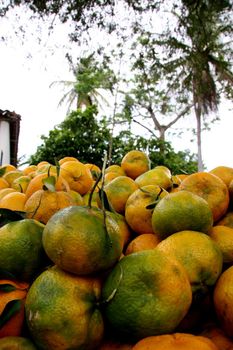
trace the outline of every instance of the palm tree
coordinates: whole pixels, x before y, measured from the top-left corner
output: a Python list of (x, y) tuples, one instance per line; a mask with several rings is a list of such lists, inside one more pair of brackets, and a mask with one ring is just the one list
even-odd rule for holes
[(116, 79), (113, 71), (110, 69), (104, 60), (102, 64), (96, 61), (93, 53), (88, 55), (80, 58), (78, 63), (75, 67), (69, 55), (67, 55), (68, 60), (72, 71), (74, 75), (75, 79), (71, 81), (56, 81), (51, 84), (52, 87), (55, 84), (61, 84), (66, 87), (68, 87), (68, 90), (63, 96), (59, 102), (59, 106), (60, 105), (67, 101), (68, 105), (68, 109), (67, 113), (69, 113), (72, 106), (76, 102), (76, 109), (83, 109), (94, 104), (99, 105), (101, 104), (100, 101), (104, 101), (107, 105), (108, 103), (103, 94), (104, 90), (107, 91), (113, 92), (113, 88), (116, 81)]
[(178, 35), (171, 34), (159, 43), (169, 49), (168, 58), (165, 65), (168, 70), (174, 69), (179, 71), (179, 78), (183, 84), (183, 88), (191, 93), (197, 124), (196, 128), (198, 155), (198, 166), (199, 172), (203, 170), (201, 139), (202, 123), (204, 116), (217, 111), (222, 93), (225, 93), (226, 97), (232, 97), (233, 74), (231, 69), (232, 55), (232, 42), (227, 40), (232, 34), (233, 29), (231, 12), (232, 8), (229, 1), (225, 0), (203, 0), (199, 1), (187, 0), (182, 0), (182, 7), (180, 13), (174, 12), (178, 20)]

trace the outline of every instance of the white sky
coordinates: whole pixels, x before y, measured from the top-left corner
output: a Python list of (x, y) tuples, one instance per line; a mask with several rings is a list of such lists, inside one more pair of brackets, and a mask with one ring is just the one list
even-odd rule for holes
[[(40, 45), (31, 37), (28, 38), (24, 45), (15, 37), (7, 43), (0, 42), (0, 109), (14, 111), (22, 117), (20, 128), (19, 145), (18, 157), (27, 157), (34, 153), (37, 147), (41, 144), (40, 137), (42, 134), (47, 135), (50, 130), (64, 119), (67, 111), (67, 106), (58, 107), (58, 103), (64, 92), (61, 88), (55, 87), (50, 88), (49, 86), (53, 81), (62, 80), (73, 80), (72, 74), (69, 71), (68, 63), (64, 56), (66, 50), (60, 45), (67, 40), (66, 33), (63, 28), (58, 28), (56, 32), (56, 36), (50, 37), (46, 34), (42, 36)], [(233, 167), (233, 158), (232, 154), (233, 146), (233, 120), (232, 103), (226, 102), (220, 106), (219, 114), (221, 120), (217, 122), (211, 127), (211, 131), (207, 131), (203, 133), (203, 159), (208, 171), (219, 165), (224, 165)], [(191, 142), (190, 133), (179, 138), (177, 137), (172, 139), (172, 145), (177, 150), (190, 149), (192, 153), (197, 151), (196, 146), (196, 142)], [(9, 22), (3, 20), (1, 28), (3, 24), (5, 32), (9, 32)], [(80, 50), (76, 44), (73, 49), (73, 53), (78, 57)], [(28, 60), (27, 56), (31, 52), (33, 57)], [(51, 49), (57, 47), (54, 51)]]

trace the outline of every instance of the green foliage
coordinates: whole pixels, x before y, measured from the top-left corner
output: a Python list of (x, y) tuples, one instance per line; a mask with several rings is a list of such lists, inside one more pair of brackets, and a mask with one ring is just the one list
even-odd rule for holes
[[(191, 154), (189, 150), (175, 152), (170, 143), (157, 140), (150, 140), (148, 146), (148, 150), (152, 165), (152, 167), (158, 165), (165, 165), (171, 170), (172, 174), (179, 174), (184, 173), (190, 174), (197, 171), (197, 157), (195, 154)], [(164, 151), (161, 154), (160, 150), (162, 147)]]
[(65, 118), (63, 122), (50, 131), (48, 136), (41, 135), (41, 139), (43, 142), (37, 149), (36, 153), (30, 157), (29, 161), (31, 164), (35, 164), (42, 160), (46, 160), (53, 164), (54, 164), (55, 159), (60, 159), (66, 156), (73, 156), (77, 158), (82, 162), (94, 163), (94, 164), (99, 165), (102, 163), (103, 155), (107, 151), (110, 134), (107, 128), (107, 122), (105, 118), (101, 119), (97, 124), (96, 118), (97, 112), (96, 106), (92, 106), (83, 111), (83, 112), (79, 109), (73, 112)]
[[(28, 9), (32, 12), (32, 16), (37, 15), (45, 19), (50, 16), (59, 18), (62, 23), (69, 21), (75, 22), (75, 29), (70, 36), (73, 41), (80, 41), (80, 34), (87, 31), (91, 28), (96, 25), (100, 28), (103, 28), (110, 33), (115, 30), (119, 24), (114, 16), (117, 11), (116, 0), (68, 0), (64, 1), (56, 0), (13, 0), (11, 1), (3, 1), (0, 5), (0, 17), (5, 16), (8, 11), (16, 7), (23, 7), (23, 10)], [(121, 9), (132, 9), (136, 13), (142, 13), (151, 10), (155, 10), (159, 7), (161, 0), (154, 1), (134, 0), (120, 0)]]
[(172, 70), (165, 69), (162, 63), (162, 58), (158, 54), (157, 39), (155, 35), (142, 28), (133, 42), (130, 51), (130, 73), (128, 85), (130, 89), (126, 89), (122, 103), (122, 109), (118, 114), (117, 118), (121, 123), (124, 122), (130, 124), (137, 124), (149, 132), (153, 138), (157, 137), (165, 142), (167, 134), (177, 122), (189, 115), (193, 105), (189, 100), (189, 96), (183, 88), (179, 76)]
[[(44, 160), (54, 164), (56, 159), (60, 159), (66, 156), (71, 156), (75, 157), (84, 163), (92, 163), (102, 167), (104, 154), (108, 153), (109, 141), (111, 136), (110, 133), (108, 121), (106, 118), (97, 119), (97, 110), (95, 106), (91, 106), (84, 111), (78, 110), (72, 113), (60, 124), (50, 131), (48, 136), (41, 135), (42, 143), (37, 149), (36, 153), (29, 158), (30, 164), (36, 164)], [(152, 166), (161, 165), (166, 165), (174, 173), (191, 173), (197, 170), (195, 155), (190, 155), (187, 151), (176, 153), (168, 142), (162, 142), (161, 140), (153, 139), (148, 140), (141, 136), (132, 135), (131, 131), (121, 131), (119, 134), (113, 137), (113, 149), (111, 161), (112, 164), (120, 164), (123, 157), (127, 152), (133, 149), (138, 149), (147, 152), (151, 160)], [(159, 152), (162, 145), (164, 152)]]

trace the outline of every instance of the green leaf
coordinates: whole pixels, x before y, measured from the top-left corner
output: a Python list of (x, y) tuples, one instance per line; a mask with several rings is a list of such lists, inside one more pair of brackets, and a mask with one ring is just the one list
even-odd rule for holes
[(106, 192), (101, 188), (99, 192), (98, 191), (100, 199), (103, 209), (104, 210), (108, 211), (116, 213), (115, 212), (115, 211), (111, 205), (108, 199)]
[(22, 192), (23, 194), (23, 189), (21, 184), (19, 184), (21, 194)]
[(154, 195), (151, 193), (151, 192), (140, 187), (139, 186), (140, 191), (148, 195), (150, 197)]
[(98, 185), (98, 184), (102, 177), (102, 172), (101, 172), (98, 177), (95, 181), (94, 186), (93, 185), (89, 198), (88, 205), (91, 209), (91, 204), (93, 196), (95, 190)]
[(0, 292), (11, 292), (17, 289), (16, 288), (16, 287), (8, 283), (4, 284), (0, 284)]
[(26, 212), (20, 211), (16, 211), (5, 208), (0, 208), (0, 227), (4, 226), (6, 224), (13, 221), (17, 221), (25, 219), (26, 215)]
[(158, 200), (146, 206), (146, 209), (154, 209), (158, 202)]
[(159, 185), (160, 189), (160, 190), (158, 194), (154, 196), (155, 200), (154, 202), (146, 206), (146, 209), (154, 209), (156, 205), (157, 205), (161, 198), (160, 199), (160, 195), (161, 195), (163, 191), (166, 191), (161, 187)]
[(46, 190), (51, 190), (49, 191), (54, 192), (56, 191), (55, 188), (56, 180), (55, 176), (48, 176), (48, 177), (42, 180), (43, 184), (43, 189)]
[(0, 167), (0, 177), (2, 177), (5, 173), (7, 168), (6, 167), (2, 167), (1, 169)]
[(11, 317), (18, 312), (19, 312), (22, 304), (22, 301), (20, 300), (11, 300), (6, 306), (3, 312), (0, 316), (0, 328), (2, 328), (7, 321), (10, 320)]
[(99, 178), (99, 172), (98, 172), (95, 170), (91, 170), (91, 172), (92, 176), (95, 181)]

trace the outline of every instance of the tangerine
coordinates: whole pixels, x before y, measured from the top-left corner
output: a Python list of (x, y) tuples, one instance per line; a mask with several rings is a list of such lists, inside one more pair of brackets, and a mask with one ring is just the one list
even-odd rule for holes
[(192, 298), (191, 287), (186, 273), (182, 265), (176, 260), (166, 255), (156, 249), (146, 250), (142, 251), (122, 257), (108, 275), (104, 282), (102, 291), (103, 309), (104, 315), (112, 332), (120, 337), (125, 337), (131, 341), (141, 339), (147, 336), (170, 332), (176, 328), (187, 312), (191, 304)]
[(226, 214), (230, 201), (228, 188), (226, 184), (217, 176), (213, 174), (206, 172), (197, 172), (199, 173), (194, 173), (185, 178), (179, 186), (179, 190), (186, 190), (191, 192), (201, 197), (206, 200), (210, 207), (213, 214), (213, 219), (215, 223), (222, 217)]
[(44, 225), (35, 220), (29, 219), (25, 219), (18, 221), (10, 222), (0, 227), (0, 269), (9, 272), (19, 280), (29, 281), (49, 262), (45, 254), (42, 244), (42, 234), (44, 229)]
[(218, 280), (215, 286), (213, 296), (214, 305), (217, 316), (222, 328), (228, 337), (232, 337), (233, 331), (233, 315), (231, 311), (233, 306), (233, 266), (228, 267), (221, 275)]
[(186, 333), (174, 333), (172, 334), (167, 334), (148, 337), (139, 341), (131, 350), (218, 350), (215, 344), (209, 339), (203, 336)]
[(147, 250), (152, 249), (156, 247), (160, 241), (159, 239), (155, 234), (151, 233), (145, 233), (136, 237), (130, 241), (126, 249), (125, 254), (126, 255), (127, 255), (143, 250)]
[(82, 195), (86, 193), (91, 190), (94, 181), (92, 177), (91, 170), (82, 163), (78, 161), (67, 161), (62, 164), (61, 163), (60, 172), (61, 177), (65, 179), (68, 183), (70, 187), (71, 190), (74, 190), (78, 192)]
[(170, 193), (165, 196), (158, 202), (153, 211), (152, 218), (152, 226), (154, 233), (163, 239), (176, 232), (187, 230), (198, 231), (206, 233), (210, 230), (213, 224), (213, 217), (212, 212), (206, 200), (199, 196), (189, 191), (184, 190), (176, 192)]
[(166, 167), (156, 166), (156, 167), (145, 172), (136, 178), (135, 181), (138, 185), (140, 187), (142, 187), (148, 185), (156, 185), (161, 187), (166, 190), (170, 189), (172, 186), (172, 178), (170, 170)]
[(109, 202), (114, 211), (118, 212), (116, 213), (124, 214), (125, 210), (125, 206), (128, 198), (133, 192), (139, 188), (133, 179), (127, 176), (119, 176), (114, 179), (104, 186), (104, 190), (107, 196)]
[(208, 291), (208, 287), (213, 286), (216, 282), (222, 271), (223, 259), (221, 251), (217, 244), (206, 234), (195, 231), (185, 230), (187, 231), (176, 232), (160, 242), (157, 246), (156, 249), (164, 252), (165, 254), (174, 256), (182, 265), (185, 269), (188, 275), (192, 287), (192, 291), (196, 293), (197, 292), (204, 294)]
[(43, 245), (46, 252), (50, 259), (63, 270), (79, 275), (94, 273), (111, 268), (117, 261), (120, 257), (123, 248), (122, 243), (122, 238), (118, 224), (110, 215), (95, 207), (81, 206), (71, 206), (60, 210), (54, 214), (46, 224), (43, 234)]
[(147, 185), (135, 190), (128, 198), (125, 207), (125, 217), (128, 224), (131, 228), (136, 234), (153, 233), (152, 222), (152, 215), (154, 207), (159, 200), (169, 193), (157, 185)]
[(33, 282), (28, 292), (26, 299), (25, 308), (27, 325), (31, 336), (36, 345), (41, 349), (57, 350), (72, 349), (96, 349), (103, 339), (104, 329), (104, 325), (102, 316), (98, 306), (101, 290), (101, 283), (97, 278), (84, 276), (82, 277), (67, 273), (56, 266), (53, 266), (40, 274)]
[(135, 179), (142, 174), (150, 169), (150, 160), (146, 153), (139, 150), (131, 150), (125, 154), (121, 161), (121, 168), (124, 170), (125, 174), (133, 179)]

